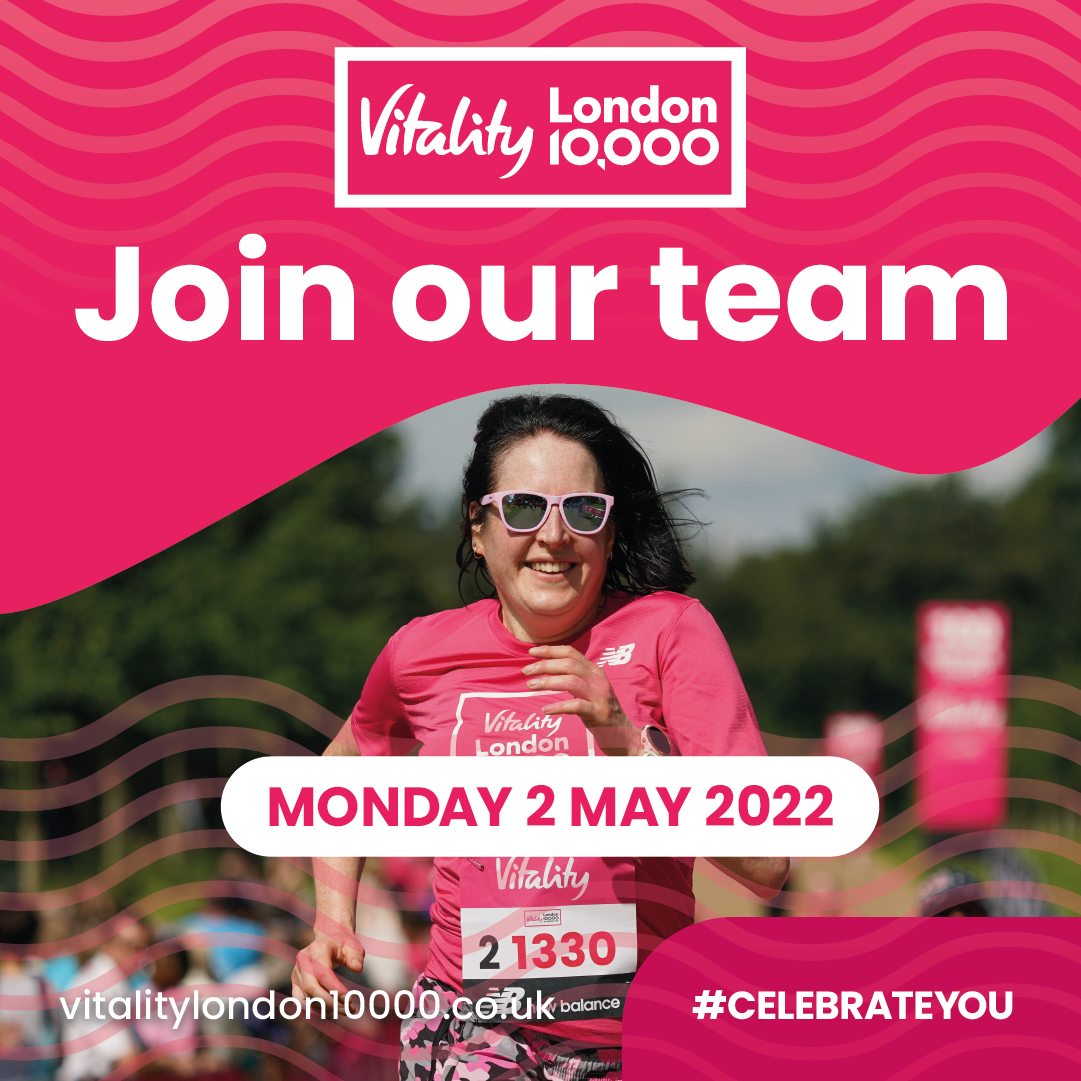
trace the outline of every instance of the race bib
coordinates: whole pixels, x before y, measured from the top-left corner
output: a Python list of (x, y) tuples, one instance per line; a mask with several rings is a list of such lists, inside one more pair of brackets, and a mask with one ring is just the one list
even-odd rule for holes
[(621, 1017), (627, 987), (638, 966), (634, 862), (624, 859), (485, 857), (460, 860), (463, 993), (475, 1001), (484, 996), (497, 1002), (496, 1020), (512, 1019), (542, 1021)]

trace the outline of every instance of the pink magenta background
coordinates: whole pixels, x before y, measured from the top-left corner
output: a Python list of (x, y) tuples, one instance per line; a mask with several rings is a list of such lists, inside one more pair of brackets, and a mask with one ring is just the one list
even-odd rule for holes
[[(781, 1077), (813, 1081), (859, 1078), (869, 1081), (953, 1081), (962, 1076), (988, 1081), (1014, 1081), (1017, 1077), (1063, 1078), (1077, 1075), (1081, 1062), (1076, 1036), (1078, 1011), (1077, 974), (1081, 956), (1081, 926), (1072, 919), (824, 918), (810, 919), (726, 918), (697, 923), (664, 941), (649, 957), (631, 984), (624, 1015), (625, 1081), (648, 1081), (673, 1075), (693, 1081), (759, 1081)], [(863, 996), (862, 1018), (874, 990), (883, 990), (892, 1019), (800, 1020), (732, 1019), (727, 1011), (715, 1019), (698, 1020), (690, 1011), (702, 990), (786, 991), (786, 1011), (795, 1013), (795, 991), (859, 991)], [(1014, 992), (1013, 1016), (1002, 1020), (960, 1018), (955, 1003), (950, 1021), (944, 1020), (937, 999), (932, 998), (932, 1020), (914, 1020), (912, 998), (907, 999), (907, 1020), (900, 1021), (892, 991), (940, 990), (948, 998), (953, 991), (995, 991), (1000, 1012), (1006, 989)]]
[[(590, 0), (464, 0), (450, 17), (434, 0), (270, 4), (249, 0), (119, 0), (104, 17), (90, 0), (5, 3), (0, 6), (0, 116), (3, 369), (0, 459), (3, 463), (0, 610), (19, 610), (71, 593), (161, 550), (370, 434), (423, 409), (471, 393), (545, 380), (622, 386), (699, 402), (901, 470), (936, 473), (972, 466), (1007, 452), (1053, 421), (1081, 394), (1076, 342), (1081, 211), (1075, 198), (1081, 139), (1081, 16), (1053, 0), (976, 4), (947, 0), (774, 0), (624, 4)], [(740, 210), (336, 210), (332, 207), (334, 46), (379, 45), (738, 45), (748, 47), (748, 204)], [(868, 264), (869, 341), (814, 343), (798, 337), (784, 317), (766, 339), (741, 345), (718, 337), (703, 316), (704, 285), (724, 265), (748, 262), (767, 269), (782, 285), (807, 264)], [(910, 295), (907, 342), (878, 339), (878, 267), (885, 263), (994, 266), (1009, 283), (1009, 342), (982, 342), (976, 291), (961, 295), (958, 342), (931, 342), (928, 298)], [(150, 317), (150, 291), (161, 272), (183, 262), (207, 265), (225, 278), (234, 301), (227, 325), (209, 341), (183, 344), (163, 336)], [(390, 293), (404, 270), (427, 262), (452, 266), (474, 290), (470, 321), (454, 339), (432, 345), (408, 339), (392, 320)], [(356, 341), (328, 342), (326, 295), (308, 294), (306, 342), (277, 342), (276, 266), (342, 266), (357, 288)], [(558, 265), (559, 341), (499, 343), (479, 323), (479, 266), (506, 265), (510, 315), (526, 314), (530, 265)], [(112, 309), (113, 246), (141, 246), (142, 316), (136, 331), (118, 343), (93, 342), (76, 328), (75, 307)], [(699, 341), (673, 342), (661, 333), (649, 271), (661, 246), (678, 246), (701, 271), (685, 310), (699, 321)], [(239, 342), (239, 236), (253, 230), (267, 237), (267, 341)], [(620, 289), (598, 299), (596, 342), (569, 342), (569, 265), (619, 265)], [(182, 314), (199, 312), (181, 295)]]

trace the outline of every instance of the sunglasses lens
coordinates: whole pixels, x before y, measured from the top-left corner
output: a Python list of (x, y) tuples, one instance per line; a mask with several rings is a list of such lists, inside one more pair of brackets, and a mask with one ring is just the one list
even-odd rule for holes
[(528, 493), (511, 493), (503, 497), (502, 508), (504, 519), (507, 526), (513, 529), (528, 530), (537, 528), (543, 520), (548, 507), (547, 499)]
[(570, 528), (581, 533), (594, 533), (602, 528), (605, 522), (607, 510), (605, 501), (596, 496), (585, 495), (575, 496), (565, 500), (563, 504), (564, 513)]

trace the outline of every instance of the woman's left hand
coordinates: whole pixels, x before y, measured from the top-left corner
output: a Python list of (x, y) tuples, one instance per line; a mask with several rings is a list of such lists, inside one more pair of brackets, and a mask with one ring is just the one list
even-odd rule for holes
[(639, 756), (642, 752), (640, 732), (627, 718), (603, 669), (590, 661), (577, 650), (569, 646), (534, 646), (528, 651), (536, 660), (523, 669), (529, 689), (565, 691), (574, 697), (544, 705), (542, 712), (546, 714), (574, 714), (579, 716), (604, 752), (614, 756)]

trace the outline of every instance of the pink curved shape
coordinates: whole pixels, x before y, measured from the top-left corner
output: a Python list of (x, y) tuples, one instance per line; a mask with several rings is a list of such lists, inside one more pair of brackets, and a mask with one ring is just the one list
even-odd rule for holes
[(1038, 1050), (1053, 1054), (1077, 1064), (1081, 1064), (1081, 1050), (1059, 1041), (1037, 1036), (1015, 1035), (1011, 1036), (990, 1036), (976, 1037), (951, 1043), (949, 1046), (928, 1053), (908, 1066), (891, 1075), (886, 1081), (909, 1081), (925, 1073), (931, 1066), (975, 1051), (996, 1048), (1022, 1048), (1034, 1051)]
[(66, 194), (95, 199), (128, 199), (145, 197), (170, 190), (227, 155), (253, 145), (284, 142), (308, 144), (333, 150), (333, 137), (331, 133), (319, 128), (283, 125), (249, 129), (223, 138), (201, 150), (182, 164), (162, 174), (142, 180), (113, 183), (98, 183), (79, 180), (53, 171), (13, 146), (0, 140), (0, 159), (6, 160), (43, 185)]
[[(881, 1050), (907, 1035), (906, 1026), (900, 1023), (892, 1023), (871, 1036), (844, 1044), (824, 1046), (792, 1045), (752, 1036), (741, 1026), (726, 1026), (725, 1037), (730, 1043), (754, 1055), (782, 1061), (826, 1062), (836, 1059), (842, 1061)], [(945, 1047), (925, 1054), (913, 1063), (890, 1075), (885, 1081), (907, 1081), (910, 1077), (927, 1076), (924, 1071), (930, 1066), (953, 1057), (980, 1049), (1000, 1047), (1021, 1047), (1037, 1050), (1048, 1050), (1074, 1061), (1081, 1061), (1081, 1051), (1060, 1042), (1041, 1037), (1014, 1034), (1002, 1036), (982, 1036), (952, 1041)], [(682, 1061), (699, 1060), (690, 1052), (684, 1051), (679, 1043), (642, 1037), (629, 1031), (624, 1037), (624, 1047), (631, 1049), (652, 1049), (668, 1057)], [(642, 995), (643, 1000), (681, 1011), (686, 1010), (686, 1001), (676, 999), (651, 988)]]
[(801, 943), (797, 942), (780, 942), (766, 936), (756, 934), (744, 925), (728, 920), (711, 921), (708, 926), (709, 932), (741, 948), (772, 958), (796, 961), (826, 961), (860, 956), (878, 950), (911, 934), (916, 926), (912, 919), (894, 918), (883, 922), (866, 933), (834, 942)]
[(118, 135), (105, 135), (74, 131), (57, 125), (36, 113), (23, 103), (0, 92), (0, 110), (35, 135), (57, 146), (90, 153), (111, 154), (142, 152), (164, 146), (190, 133), (228, 109), (247, 102), (264, 98), (282, 96), (305, 98), (333, 103), (333, 88), (327, 83), (304, 79), (281, 78), (255, 80), (229, 88), (211, 96), (182, 116), (150, 131)]
[(819, 154), (841, 152), (865, 146), (894, 132), (897, 127), (928, 109), (948, 101), (980, 96), (999, 96), (1036, 105), (1075, 128), (1081, 130), (1081, 110), (1059, 96), (1044, 88), (1016, 80), (981, 78), (950, 81), (926, 88), (860, 126), (830, 134), (810, 135), (771, 130), (749, 123), (747, 127), (749, 143), (792, 154)]
[(996, 188), (1033, 195), (1045, 201), (1077, 221), (1081, 221), (1081, 205), (1047, 184), (1012, 174), (982, 173), (968, 173), (943, 178), (921, 185), (868, 218), (856, 223), (833, 229), (800, 230), (766, 224), (738, 210), (723, 212), (730, 221), (752, 235), (771, 241), (804, 246), (841, 244), (871, 235), (899, 218), (908, 211), (942, 194), (970, 189)]
[[(703, 0), (658, 0), (661, 6), (692, 16), (727, 37), (764, 56), (791, 61), (822, 63), (851, 58), (880, 47), (930, 16), (956, 7), (969, 6), (970, 0), (914, 0), (871, 27), (841, 40), (801, 41), (772, 36), (747, 25)], [(123, 62), (153, 58), (180, 47), (233, 14), (263, 5), (246, 0), (214, 0), (187, 18), (154, 36), (124, 41), (92, 41), (57, 31), (6, 0), (0, 0), (0, 17), (29, 40), (61, 56), (101, 62)], [(295, 0), (299, 4), (334, 12), (390, 45), (432, 45), (437, 41), (413, 34), (364, 5), (338, 0)], [(469, 44), (533, 44), (582, 13), (600, 10), (621, 0), (563, 0), (538, 17), (510, 34)], [(1034, 3), (1043, 17), (1070, 35), (1081, 36), (1081, 16), (1053, 0)], [(1015, 8), (1014, 0), (986, 0), (990, 3)]]
[(747, 86), (749, 96), (773, 104), (806, 109), (825, 108), (861, 102), (893, 85), (919, 68), (935, 60), (961, 52), (983, 49), (1016, 53), (1044, 63), (1076, 83), (1081, 65), (1066, 53), (1045, 43), (998, 31), (975, 31), (943, 35), (918, 45), (864, 77), (847, 84), (824, 88), (816, 87), (788, 87), (771, 84), (749, 75)]
[(106, 10), (95, 0), (56, 0), (51, 6), (67, 11), (84, 15), (114, 17), (144, 14), (160, 10), (171, 5), (176, 0), (111, 0)]
[(843, 198), (866, 191), (886, 181), (908, 166), (938, 150), (972, 142), (999, 142), (1036, 151), (1076, 174), (1081, 171), (1081, 157), (1070, 152), (1053, 140), (1023, 129), (989, 125), (945, 129), (915, 141), (871, 169), (857, 175), (824, 183), (805, 183), (786, 181), (748, 171), (748, 185), (754, 189), (784, 198), (817, 200)]
[(456, 246), (485, 244), (510, 239), (539, 226), (557, 214), (557, 209), (536, 209), (522, 212), (520, 217), (501, 225), (479, 229), (463, 230), (440, 229), (407, 220), (391, 210), (378, 208), (365, 211), (370, 217), (406, 237), (427, 242)]
[[(752, 6), (768, 12), (787, 15), (818, 16), (842, 14), (868, 7), (880, 0), (745, 0)], [(112, 0), (107, 11), (103, 11), (90, 0), (52, 0), (52, 6), (80, 14), (112, 16), (142, 14), (160, 10), (176, 0)], [(471, 17), (508, 11), (521, 6), (526, 0), (461, 0), (454, 8), (455, 15)], [(403, 7), (428, 14), (445, 15), (447, 8), (436, 0), (400, 0)]]
[[(227, 17), (252, 5), (246, 0), (214, 0), (183, 21), (152, 37), (132, 40), (91, 40), (63, 33), (43, 23), (7, 0), (0, 0), (0, 19), (31, 41), (57, 55), (73, 59), (103, 63), (128, 62), (156, 58), (187, 43)], [(270, 31), (234, 40), (230, 45), (243, 41), (259, 41), (255, 48), (275, 48), (286, 49), (306, 47), (292, 40), (294, 35), (287, 31)], [(308, 48), (317, 37), (322, 46), (348, 44), (318, 35), (297, 34), (297, 38), (306, 39)], [(328, 4), (314, 4), (312, 0), (298, 0), (301, 5), (321, 6), (343, 15), (346, 4), (333, 0)]]
[[(852, 1059), (860, 1055), (877, 1052), (908, 1034), (905, 1024), (892, 1023), (868, 1036), (827, 1044), (795, 1044), (754, 1036), (742, 1026), (726, 1026), (726, 1039), (754, 1055), (809, 1062)], [(967, 956), (977, 951), (999, 948), (1023, 949), (1056, 954), (1064, 944), (1060, 937), (1048, 935), (997, 935), (992, 933), (975, 941), (970, 937), (925, 951), (915, 962), (889, 972), (878, 972), (868, 985), (857, 984), (857, 989), (865, 994), (872, 988), (909, 980), (948, 959)], [(669, 963), (677, 960), (715, 986), (741, 985), (755, 989), (756, 982), (738, 978), (713, 961), (711, 954), (705, 956), (675, 940), (665, 944), (664, 952)], [(651, 1003), (658, 1014), (658, 1025), (664, 1027), (663, 1008), (669, 1008), (679, 1013), (686, 1013), (686, 999), (662, 987), (648, 986), (637, 989), (634, 996)], [(1076, 1013), (1081, 1013), (1081, 999), (1055, 988), (1027, 988)], [(791, 959), (804, 958), (800, 943), (783, 943), (795, 947)], [(816, 956), (816, 961), (821, 964), (834, 958)], [(1018, 994), (1020, 990), (1011, 981), (1007, 986)], [(904, 921), (918, 927), (917, 921)], [(893, 960), (890, 953), (884, 960)]]
[[(948, 171), (971, 169), (970, 177), (921, 190), (922, 200), (888, 207), (897, 181), (846, 197), (836, 175), (884, 180), (880, 159), (900, 163), (905, 144), (956, 123), (997, 124), (996, 108), (1023, 110), (1009, 120), (1074, 153), (1077, 13), (1053, 2), (968, 7), (953, 0), (883, 1), (853, 17), (830, 18), (858, 8), (843, 0), (803, 7), (804, 19), (771, 17), (781, 0), (724, 8), (698, 0), (662, 5), (671, 33), (655, 34), (653, 8), (581, 0), (509, 8), (492, 0), (506, 14), (427, 18), (408, 6), (329, 0), (281, 7), (234, 0), (165, 8), (146, 0), (143, 18), (68, 16), (63, 9), (11, 8), (4, 90), (34, 106), (3, 127), (8, 143), (47, 170), (37, 181), (12, 168), (4, 249), (12, 269), (0, 287), (6, 305), (60, 306), (54, 331), (66, 354), (103, 351), (79, 338), (71, 309), (105, 302), (107, 280), (109, 247), (145, 241), (144, 275), (154, 274), (250, 224), (278, 220), (285, 199), (295, 220), (322, 218), (308, 237), (353, 236), (340, 258), (319, 241), (310, 246), (315, 261), (343, 261), (351, 270), (376, 354), (401, 353), (404, 368), (424, 374), (405, 406), (393, 371), (359, 374), (347, 347), (261, 347), (270, 364), (295, 374), (292, 356), (307, 356), (319, 386), (339, 386), (332, 402), (298, 379), (278, 396), (245, 367), (253, 350), (231, 351), (222, 397), (169, 397), (211, 434), (203, 446), (185, 454), (168, 420), (144, 432), (147, 402), (123, 399), (139, 363), (134, 342), (104, 348), (120, 361), (106, 366), (95, 436), (80, 428), (87, 368), (68, 373), (19, 370), (16, 391), (35, 401), (51, 393), (58, 426), (91, 442), (99, 456), (75, 463), (58, 498), (87, 525), (88, 542), (75, 554), (58, 550), (58, 530), (38, 494), (56, 485), (20, 474), (11, 478), (9, 502), (27, 512), (8, 540), (8, 562), (27, 569), (11, 581), (5, 607), (26, 607), (80, 588), (165, 547), (379, 428), (452, 396), (505, 386), (510, 363), (471, 364), (464, 380), (447, 378), (457, 363), (426, 366), (434, 354), (478, 350), (475, 319), (457, 342), (428, 351), (401, 338), (386, 311), (391, 279), (407, 265), (456, 262), (472, 287), (479, 262), (504, 263), (516, 284), (533, 256), (619, 261), (623, 302), (634, 292), (631, 323), (649, 309), (646, 264), (659, 239), (677, 239), (704, 257), (761, 263), (786, 282), (813, 243), (834, 242), (846, 248), (815, 252), (816, 261), (881, 263), (884, 253), (940, 236), (930, 260), (1000, 262), (1011, 293), (1011, 327), (1036, 326), (1031, 314), (1042, 305), (1055, 316), (1039, 324), (1037, 385), (1005, 397), (977, 378), (961, 430), (941, 423), (971, 364), (966, 345), (956, 347), (955, 384), (922, 399), (913, 388), (934, 377), (920, 356), (889, 407), (879, 391), (863, 402), (852, 366), (898, 384), (886, 348), (821, 346), (814, 367), (789, 365), (783, 320), (774, 341), (731, 352), (755, 359), (719, 374), (707, 342), (685, 350), (684, 386), (706, 404), (896, 467), (932, 471), (975, 464), (1014, 447), (1071, 403), (1070, 369), (1056, 361), (1074, 319), (1071, 277), (1079, 246), (1069, 175), (1037, 152), (1020, 155), (1027, 178), (1004, 180), (1006, 149), (983, 143), (970, 166), (956, 151)], [(754, 191), (748, 214), (453, 215), (331, 212), (328, 183), (272, 170), (292, 167), (286, 142), (242, 146), (221, 142), (265, 123), (252, 87), (283, 93), (282, 114), (318, 128), (329, 123), (330, 47), (338, 41), (432, 42), (436, 36), (499, 42), (724, 40), (734, 34), (752, 49), (752, 135), (783, 141), (751, 163), (764, 182), (815, 186)], [(318, 430), (294, 429), (270, 447), (242, 420), (231, 443), (217, 414), (238, 402), (277, 429), (290, 407), (321, 418)], [(242, 183), (205, 194), (186, 160), (209, 145), (238, 147), (207, 174)], [(161, 372), (179, 364), (196, 380), (225, 337), (204, 350), (163, 341)], [(214, 470), (238, 442), (256, 450), (217, 488), (192, 491), (193, 471)], [(30, 429), (10, 432), (10, 452), (50, 470), (54, 450)], [(642, 360), (620, 378), (635, 389), (672, 394), (664, 372)], [(959, 212), (971, 220), (1010, 217), (993, 239), (950, 231)], [(596, 350), (581, 350), (583, 383), (611, 378)], [(103, 185), (166, 174), (179, 183), (174, 190)], [(300, 231), (271, 241), (285, 259), (303, 260)], [(46, 186), (57, 175), (103, 184), (63, 194)], [(217, 271), (235, 291), (236, 253), (220, 249)], [(143, 462), (133, 462), (118, 445), (127, 438), (148, 448)], [(635, 335), (635, 346), (655, 352), (671, 347), (658, 337)], [(85, 197), (139, 193), (132, 208)], [(939, 435), (914, 447), (909, 435), (914, 423)], [(847, 147), (848, 158), (811, 160), (829, 146)], [(1019, 344), (983, 349), (1009, 364)], [(368, 410), (347, 410), (342, 403), (371, 393)], [(366, 242), (371, 265), (351, 265)], [(132, 516), (135, 489), (150, 501)], [(307, 78), (269, 85), (277, 73)], [(791, 196), (830, 195), (814, 205)], [(121, 11), (140, 10), (141, 0), (125, 0)], [(99, 150), (113, 160), (76, 158)], [(137, 335), (155, 332), (147, 315)], [(823, 110), (808, 123), (807, 106)]]
[[(630, 231), (648, 236), (658, 236), (665, 239), (693, 245), (721, 262), (730, 262), (735, 258), (733, 253), (698, 231), (687, 227), (663, 221), (644, 219), (623, 219), (590, 226), (566, 235), (534, 256), (538, 262), (556, 258), (591, 240), (606, 237), (615, 237)], [(521, 264), (520, 272), (528, 273), (527, 265)]]
[[(745, 0), (748, 4), (761, 10), (779, 14), (809, 16), (824, 16), (847, 13), (871, 6), (881, 0)], [(52, 0), (52, 6), (80, 14), (112, 16), (142, 14), (160, 10), (176, 0), (113, 0), (106, 12), (90, 0)], [(462, 16), (475, 16), (506, 11), (521, 6), (524, 0), (464, 0), (455, 5), (455, 13)], [(402, 6), (429, 14), (446, 15), (446, 8), (435, 0), (402, 0)]]
[(332, 187), (331, 180), (313, 174), (299, 173), (267, 173), (232, 181), (220, 186), (169, 218), (146, 227), (123, 231), (93, 230), (70, 225), (49, 216), (21, 198), (0, 187), (0, 204), (6, 205), (27, 220), (45, 231), (67, 240), (90, 244), (140, 244), (167, 236), (181, 229), (226, 201), (260, 190), (282, 188), (300, 188), (330, 194)]
[[(1044, 43), (997, 31), (944, 35), (918, 46), (863, 79), (842, 86), (825, 89), (810, 87), (793, 88), (774, 85), (752, 77), (748, 78), (748, 94), (761, 100), (791, 107), (813, 108), (848, 104), (870, 97), (932, 60), (956, 52), (983, 49), (1017, 52), (1040, 60), (1076, 81), (1081, 66), (1066, 54)], [(57, 99), (88, 106), (110, 108), (139, 105), (159, 101), (175, 95), (237, 57), (284, 46), (280, 38), (258, 34), (236, 39), (214, 48), (174, 74), (152, 84), (115, 90), (69, 84), (36, 67), (16, 52), (0, 46), (0, 62), (37, 89)], [(289, 34), (286, 47), (325, 54), (333, 45), (345, 43), (302, 32)], [(423, 38), (419, 43), (438, 44)], [(395, 44), (417, 44), (412, 41)]]
[(1074, 265), (1081, 266), (1081, 251), (1066, 243), (1062, 239), (1034, 226), (1019, 223), (993, 220), (967, 220), (934, 227), (912, 237), (885, 257), (890, 260), (902, 260), (908, 255), (940, 240), (961, 235), (981, 233), (1019, 237), (1046, 248)]
[[(667, 0), (666, 6), (697, 19), (732, 42), (746, 46), (752, 52), (772, 59), (820, 64), (853, 58), (889, 43), (902, 33), (937, 11), (969, 4), (969, 0), (916, 0), (868, 29), (845, 38), (821, 41), (804, 41), (775, 37), (750, 27), (704, 0)], [(466, 43), (472, 45), (532, 45), (542, 40), (573, 19), (585, 13), (620, 4), (624, 0), (563, 0), (530, 23), (505, 35)], [(954, 36), (969, 42), (961, 48), (1006, 48), (1011, 51), (1027, 52), (1033, 41), (1038, 51), (1045, 43), (1022, 34), (994, 31), (972, 31)], [(1081, 36), (1081, 16), (1053, 0), (1045, 0), (1044, 17), (1074, 37)], [(387, 33), (385, 21), (367, 20), (360, 24), (389, 45), (435, 45), (436, 41), (410, 35)], [(1056, 49), (1044, 55), (1058, 54), (1068, 64), (1072, 58)], [(1011, 7), (1016, 6), (1011, 0), (991, 0)]]
[(181, 69), (155, 82), (133, 87), (103, 88), (69, 83), (41, 69), (13, 50), (0, 45), (0, 63), (18, 77), (41, 92), (64, 102), (85, 106), (104, 108), (127, 108), (159, 102), (180, 93), (230, 62), (259, 52), (280, 49), (298, 50), (324, 55), (332, 54), (333, 47), (349, 43), (320, 35), (299, 31), (288, 34), (255, 34), (229, 41), (213, 48)]

